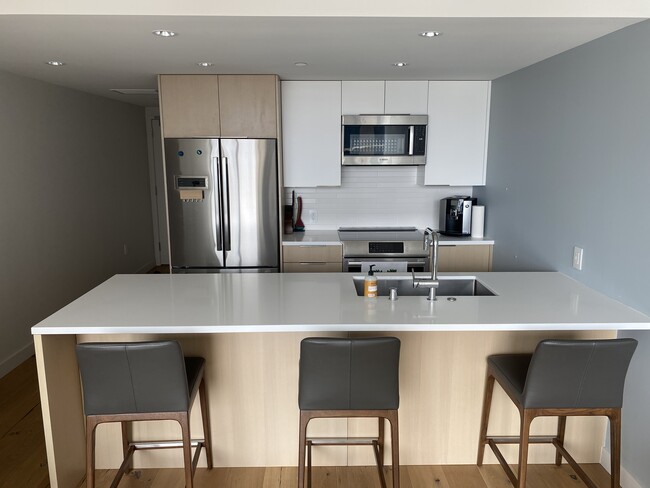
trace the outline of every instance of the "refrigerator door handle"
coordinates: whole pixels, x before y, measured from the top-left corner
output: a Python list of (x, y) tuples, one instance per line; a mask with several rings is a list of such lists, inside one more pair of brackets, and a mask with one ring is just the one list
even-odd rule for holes
[[(217, 189), (216, 194), (216, 198), (219, 199), (222, 193), (222, 187), (220, 173), (221, 175), (221, 167), (220, 162), (218, 157), (214, 157), (212, 158), (215, 170), (215, 178)], [(221, 215), (213, 215), (213, 219), (216, 223), (216, 237), (217, 241), (216, 243), (218, 252), (223, 250), (223, 244), (221, 224)], [(220, 205), (213, 207), (215, 211), (219, 212)]]
[(228, 162), (228, 158), (223, 156), (222, 175), (222, 184), (223, 190), (222, 194), (223, 222), (224, 248), (226, 252), (231, 250), (230, 214), (230, 204), (229, 185)]

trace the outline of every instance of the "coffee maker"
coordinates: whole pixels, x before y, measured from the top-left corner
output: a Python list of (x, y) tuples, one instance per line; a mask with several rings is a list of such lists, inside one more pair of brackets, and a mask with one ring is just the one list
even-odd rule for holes
[(440, 207), (440, 219), (439, 230), (441, 234), (452, 236), (471, 236), (471, 228), (472, 206), (477, 204), (477, 199), (467, 196), (453, 196), (441, 200)]

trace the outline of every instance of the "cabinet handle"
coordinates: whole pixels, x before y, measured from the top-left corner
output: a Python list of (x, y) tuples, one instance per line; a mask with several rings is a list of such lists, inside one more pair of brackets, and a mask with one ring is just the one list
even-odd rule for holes
[(297, 264), (304, 265), (324, 265), (328, 263), (326, 262), (300, 262)]

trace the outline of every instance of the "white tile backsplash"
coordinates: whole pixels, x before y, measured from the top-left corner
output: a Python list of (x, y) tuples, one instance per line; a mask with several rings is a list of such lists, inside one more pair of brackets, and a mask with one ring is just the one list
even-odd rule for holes
[[(395, 226), (438, 227), (440, 199), (454, 195), (472, 195), (473, 187), (424, 186), (418, 183), (418, 172), (424, 169), (406, 165), (403, 167), (343, 167), (341, 187), (285, 188), (285, 203), (290, 204), (292, 190), (303, 199), (302, 219), (307, 230), (335, 229), (341, 226), (371, 226), (384, 225)], [(312, 209), (317, 211), (317, 222), (312, 225), (309, 221), (309, 213)]]

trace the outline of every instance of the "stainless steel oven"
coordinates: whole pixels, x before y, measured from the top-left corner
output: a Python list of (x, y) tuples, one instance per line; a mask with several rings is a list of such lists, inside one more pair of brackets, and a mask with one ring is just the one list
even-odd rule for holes
[(343, 272), (367, 272), (371, 264), (375, 266), (375, 270), (379, 272), (425, 272), (429, 270), (428, 254), (423, 247), (423, 232), (413, 227), (348, 227), (339, 229), (339, 237), (342, 243), (343, 251)]

